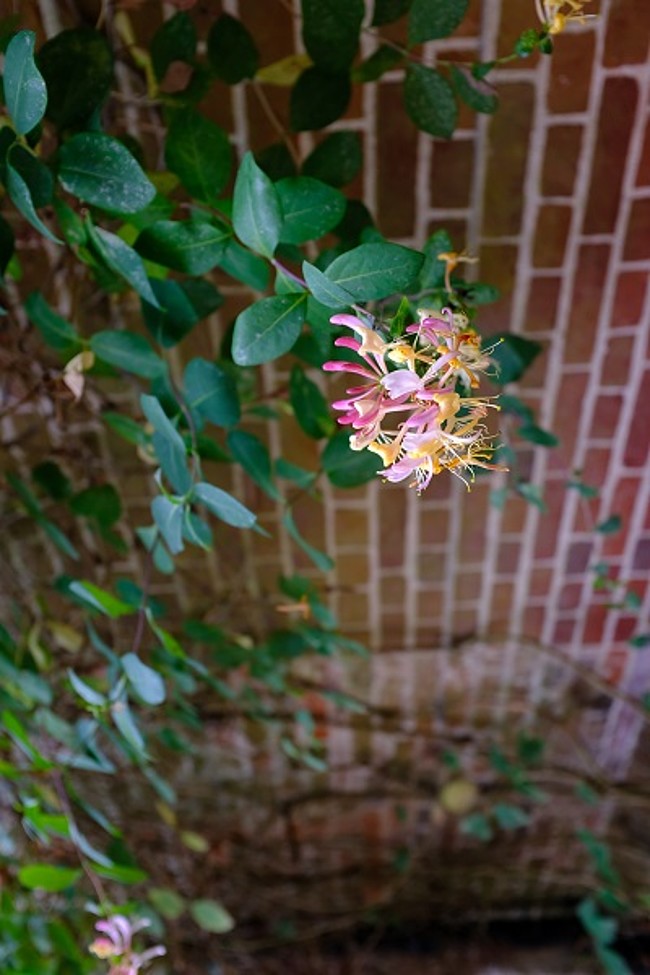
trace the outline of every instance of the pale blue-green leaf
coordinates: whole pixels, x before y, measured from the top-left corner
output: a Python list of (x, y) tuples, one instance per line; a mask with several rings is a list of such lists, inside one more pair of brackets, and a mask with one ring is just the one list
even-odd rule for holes
[(147, 379), (153, 379), (164, 373), (167, 368), (166, 363), (157, 355), (144, 337), (127, 331), (106, 330), (96, 333), (90, 338), (90, 348), (98, 358), (111, 365)]
[(144, 740), (126, 701), (117, 701), (111, 707), (111, 715), (118, 730), (126, 741), (136, 753), (140, 759), (148, 759)]
[(204, 899), (193, 901), (190, 905), (190, 912), (194, 921), (204, 930), (216, 934), (226, 934), (235, 927), (235, 921), (226, 909), (216, 901)]
[(219, 426), (226, 427), (234, 426), (239, 420), (241, 413), (236, 383), (225, 371), (215, 364), (200, 357), (190, 360), (185, 370), (183, 383), (187, 405), (198, 412), (203, 418)]
[(89, 607), (99, 611), (112, 618), (118, 618), (122, 616), (134, 614), (134, 607), (120, 600), (105, 590), (88, 581), (72, 581), (68, 587), (68, 591), (82, 601)]
[(332, 570), (334, 566), (333, 560), (327, 555), (317, 549), (304, 539), (297, 527), (291, 511), (287, 509), (282, 518), (282, 522), (288, 533), (298, 545), (312, 561), (320, 571), (325, 572)]
[(6, 168), (6, 185), (9, 196), (16, 207), (29, 223), (45, 237), (55, 243), (62, 244), (61, 240), (55, 236), (43, 222), (37, 214), (28, 185), (23, 178), (8, 161)]
[(199, 482), (194, 489), (194, 500), (202, 503), (209, 511), (228, 524), (240, 528), (250, 528), (256, 523), (256, 516), (229, 493), (206, 482)]
[(3, 81), (5, 103), (17, 133), (23, 135), (31, 131), (43, 117), (47, 103), (47, 92), (45, 82), (34, 61), (35, 35), (33, 31), (21, 30), (13, 37), (6, 50)]
[(106, 705), (107, 699), (105, 695), (97, 691), (76, 675), (74, 671), (69, 668), (68, 673), (69, 679), (74, 691), (88, 704), (94, 707), (102, 707)]
[(151, 503), (152, 516), (171, 554), (176, 555), (184, 549), (182, 534), (183, 522), (183, 505), (175, 503), (160, 494)]
[(330, 309), (339, 311), (354, 305), (355, 297), (343, 288), (328, 279), (325, 274), (316, 267), (305, 260), (302, 266), (303, 273), (306, 283), (315, 299)]
[(235, 430), (229, 433), (227, 439), (227, 445), (236, 461), (240, 464), (253, 480), (271, 497), (278, 500), (281, 496), (273, 480), (271, 462), (268, 450), (258, 437), (246, 431)]
[(121, 658), (122, 667), (129, 681), (139, 698), (147, 704), (155, 706), (164, 702), (166, 695), (164, 681), (158, 672), (143, 662), (136, 653), (129, 652)]
[(118, 236), (99, 227), (94, 227), (89, 223), (89, 229), (92, 240), (98, 253), (108, 266), (131, 285), (136, 292), (146, 301), (155, 307), (160, 308), (159, 303), (150, 285), (143, 262), (138, 253)]

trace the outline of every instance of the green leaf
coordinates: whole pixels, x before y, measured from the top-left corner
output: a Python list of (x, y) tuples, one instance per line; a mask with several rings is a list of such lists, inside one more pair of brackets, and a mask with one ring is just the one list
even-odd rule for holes
[(428, 41), (447, 37), (455, 31), (464, 18), (469, 4), (469, 0), (413, 0), (409, 14), (408, 27), (408, 41), (412, 45)]
[(132, 615), (135, 610), (132, 606), (118, 599), (110, 593), (90, 582), (85, 581), (74, 581), (69, 584), (68, 591), (87, 606), (98, 611), (111, 618), (117, 618), (127, 615)]
[(39, 51), (37, 61), (47, 86), (48, 98), (46, 116), (61, 130), (77, 125), (83, 126), (104, 103), (109, 93), (113, 79), (113, 57), (111, 49), (104, 34), (89, 28), (81, 27), (62, 31), (46, 42)]
[(206, 420), (222, 427), (234, 426), (239, 420), (241, 412), (236, 384), (230, 375), (213, 363), (201, 358), (195, 358), (190, 361), (185, 370), (183, 383), (186, 402), (191, 409), (196, 411)]
[(518, 436), (527, 441), (547, 447), (556, 447), (559, 443), (559, 439), (552, 433), (540, 427), (533, 423), (526, 423), (517, 429)]
[(282, 523), (290, 536), (313, 562), (320, 571), (324, 572), (331, 571), (334, 566), (333, 560), (326, 554), (317, 549), (313, 546), (301, 535), (296, 524), (291, 510), (287, 509), (284, 513), (282, 519)]
[(354, 69), (352, 77), (356, 81), (363, 83), (377, 81), (384, 74), (401, 63), (405, 55), (400, 51), (388, 44), (381, 44), (374, 53), (361, 64), (358, 68)]
[(171, 63), (177, 61), (192, 63), (195, 55), (197, 43), (197, 32), (190, 15), (184, 11), (180, 11), (162, 24), (155, 33), (151, 42), (150, 50), (153, 68), (157, 79), (161, 81), (164, 77)]
[[(148, 758), (143, 737), (133, 717), (126, 701), (116, 701), (111, 708), (111, 716), (118, 730), (127, 743), (135, 752), (140, 760), (145, 760)], [(141, 874), (142, 870), (137, 872)]]
[(431, 135), (444, 138), (451, 138), (457, 123), (457, 106), (451, 87), (442, 75), (433, 69), (411, 62), (407, 67), (403, 90), (405, 107), (408, 115), (419, 129)]
[(335, 189), (315, 179), (303, 176), (280, 180), (276, 186), (284, 219), (280, 240), (284, 243), (299, 244), (320, 238), (339, 223), (346, 209), (346, 198)]
[(374, 12), (372, 22), (372, 26), (382, 26), (386, 24), (391, 23), (403, 16), (409, 9), (413, 0), (375, 0)]
[(0, 280), (3, 278), (8, 266), (14, 255), (15, 249), (15, 239), (13, 231), (11, 227), (4, 218), (0, 215)]
[(156, 309), (142, 301), (142, 312), (145, 323), (155, 340), (165, 348), (171, 347), (179, 343), (193, 328), (199, 320), (218, 308), (223, 302), (223, 298), (214, 285), (204, 279), (179, 281), (171, 279), (160, 280), (152, 279), (150, 283), (162, 310)]
[(201, 502), (209, 511), (228, 524), (238, 528), (250, 528), (256, 523), (256, 516), (229, 493), (206, 482), (199, 482), (194, 489), (194, 500)]
[(543, 512), (547, 511), (547, 506), (543, 499), (542, 491), (539, 485), (524, 481), (519, 481), (516, 486), (516, 492), (531, 504)]
[(107, 330), (94, 334), (90, 340), (90, 348), (98, 358), (111, 365), (147, 379), (152, 379), (163, 374), (167, 368), (165, 362), (155, 353), (146, 339), (132, 332)]
[(78, 493), (69, 499), (70, 508), (75, 514), (84, 516), (95, 520), (104, 529), (110, 528), (121, 516), (122, 508), (120, 497), (114, 487), (110, 484), (103, 484), (88, 488)]
[(361, 142), (358, 134), (354, 132), (336, 132), (326, 136), (304, 161), (301, 171), (303, 176), (309, 176), (335, 187), (339, 187), (351, 182), (357, 175), (361, 169), (363, 159), (362, 154)]
[(40, 208), (49, 205), (52, 201), (54, 182), (50, 169), (36, 156), (21, 145), (17, 144), (10, 149), (8, 157), (14, 170), (21, 176), (28, 188), (33, 203), (36, 208)]
[(199, 927), (208, 932), (216, 934), (224, 934), (229, 932), (235, 927), (235, 921), (225, 908), (215, 900), (204, 899), (193, 901), (190, 905), (190, 914)]
[(272, 181), (295, 176), (298, 174), (296, 164), (284, 142), (278, 142), (255, 152), (255, 160), (260, 167)]
[(135, 250), (116, 235), (99, 227), (95, 227), (88, 223), (88, 228), (95, 250), (108, 267), (129, 283), (134, 290), (146, 301), (155, 307), (159, 307), (157, 299), (152, 289), (142, 260)]
[(137, 654), (130, 652), (121, 657), (121, 664), (125, 674), (139, 698), (145, 703), (154, 706), (158, 705), (164, 702), (166, 695), (164, 681), (158, 672), (141, 661)]
[(19, 146), (13, 146), (9, 154), (6, 169), (6, 187), (10, 198), (16, 207), (29, 223), (45, 237), (55, 243), (62, 244), (61, 240), (53, 234), (36, 213), (35, 204), (28, 185), (24, 178), (14, 167), (11, 162), (14, 151), (22, 148)]
[[(355, 300), (364, 301), (383, 298), (407, 290), (417, 278), (424, 261), (423, 255), (411, 249), (390, 243), (370, 243), (361, 245), (337, 257), (326, 269), (325, 276), (331, 281), (339, 285), (354, 296)], [(323, 300), (316, 293), (317, 300)]]
[(310, 67), (303, 72), (292, 89), (290, 103), (290, 123), (292, 130), (297, 132), (324, 128), (344, 114), (351, 98), (351, 85), (348, 73), (336, 73), (324, 70), (318, 67)]
[(263, 292), (267, 290), (269, 284), (270, 272), (268, 263), (261, 257), (245, 249), (235, 240), (231, 238), (227, 244), (225, 252), (218, 264), (228, 275), (245, 284), (256, 291)]
[(243, 159), (235, 182), (232, 213), (233, 227), (238, 238), (255, 252), (270, 259), (279, 241), (282, 229), (282, 213), (277, 191), (267, 176), (257, 165), (252, 154), (248, 151)]
[(209, 551), (212, 547), (212, 533), (210, 527), (205, 521), (188, 509), (184, 509), (183, 538), (190, 543)]
[(191, 484), (191, 479), (187, 466), (187, 455), (184, 441), (178, 431), (166, 415), (157, 397), (142, 394), (140, 400), (143, 411), (145, 415), (154, 428), (154, 434), (152, 439), (154, 448), (164, 474), (177, 492), (184, 494), (189, 491)]
[(342, 72), (349, 68), (356, 54), (359, 43), (359, 35), (364, 15), (364, 0), (302, 0), (302, 31), (305, 48), (316, 65), (330, 72)]
[(97, 132), (80, 133), (64, 143), (59, 152), (57, 177), (66, 190), (80, 199), (108, 211), (121, 214), (135, 213), (148, 205), (154, 198), (156, 190), (136, 160), (122, 143), (110, 136)]
[(490, 841), (493, 837), (493, 830), (486, 816), (481, 813), (473, 813), (462, 820), (460, 824), (460, 831), (466, 835), (470, 836), (484, 842)]
[(530, 821), (530, 817), (525, 811), (518, 807), (506, 804), (498, 804), (493, 807), (492, 812), (500, 828), (507, 830), (514, 830), (528, 825)]
[(171, 269), (193, 275), (201, 275), (211, 270), (218, 265), (223, 256), (228, 242), (232, 236), (231, 230), (217, 219), (213, 221), (195, 220), (161, 220), (144, 229), (137, 239), (135, 245), (137, 251), (141, 256)]
[(185, 108), (174, 113), (168, 131), (165, 149), (165, 158), (168, 168), (177, 175), (183, 186), (193, 198), (211, 204), (217, 201), (219, 194), (227, 183), (230, 176), (232, 161), (232, 150), (226, 133), (222, 128), (192, 109)]
[(67, 889), (77, 882), (82, 877), (82, 870), (49, 864), (33, 863), (22, 867), (18, 873), (18, 880), (23, 886), (29, 889), (44, 890), (52, 893)]
[(79, 677), (73, 670), (68, 669), (68, 677), (73, 690), (88, 704), (93, 707), (104, 707), (107, 703), (107, 699), (105, 695), (97, 691), (86, 682)]
[(154, 521), (172, 556), (178, 554), (183, 550), (183, 517), (184, 509), (182, 504), (175, 503), (166, 497), (159, 495), (151, 502), (151, 510)]
[(305, 260), (302, 266), (303, 276), (314, 298), (320, 303), (330, 309), (342, 310), (354, 304), (355, 298), (353, 294), (331, 281), (322, 271)]
[(82, 343), (79, 335), (75, 327), (60, 316), (48, 305), (43, 296), (38, 290), (28, 295), (25, 301), (24, 306), (28, 316), (38, 330), (44, 342), (50, 347), (70, 358), (82, 350)]
[(470, 70), (462, 66), (451, 65), (451, 78), (454, 89), (460, 98), (475, 111), (492, 115), (498, 109), (498, 98), (491, 85), (484, 81), (476, 79)]
[(619, 532), (622, 528), (622, 520), (621, 516), (616, 514), (608, 517), (608, 518), (596, 525), (595, 530), (602, 534), (614, 534)]
[(319, 439), (332, 435), (335, 429), (335, 422), (331, 415), (328, 403), (317, 385), (310, 379), (300, 367), (296, 365), (291, 371), (289, 387), (289, 397), (297, 421), (307, 435), (315, 439)]
[(237, 365), (248, 366), (258, 365), (279, 357), (290, 350), (299, 336), (305, 317), (307, 297), (306, 293), (297, 293), (262, 299), (246, 308), (236, 319), (232, 344), (232, 357)]
[(47, 91), (44, 79), (36, 66), (34, 58), (35, 35), (33, 31), (22, 30), (14, 36), (6, 49), (3, 82), (5, 103), (15, 129), (20, 136), (29, 132), (40, 122), (45, 112), (47, 101)]
[(166, 888), (150, 888), (147, 893), (147, 896), (154, 909), (167, 920), (171, 921), (176, 920), (181, 916), (185, 909), (185, 902), (181, 896), (172, 889)]
[(419, 276), (421, 290), (431, 290), (444, 287), (445, 277), (445, 263), (438, 258), (440, 254), (453, 251), (454, 246), (446, 230), (438, 230), (428, 238), (423, 249), (425, 260)]
[(208, 58), (217, 77), (229, 84), (236, 84), (247, 78), (252, 78), (259, 68), (259, 55), (254, 41), (249, 32), (239, 20), (224, 12), (213, 24), (209, 32), (207, 44)]
[(51, 461), (45, 461), (32, 468), (32, 478), (49, 496), (58, 501), (64, 500), (70, 496), (71, 490), (70, 482), (57, 464)]
[(268, 495), (276, 500), (280, 499), (280, 494), (273, 480), (271, 461), (267, 448), (256, 436), (248, 432), (238, 430), (229, 432), (227, 439), (227, 445), (234, 458), (244, 469), (254, 482), (258, 484)]
[(349, 435), (344, 431), (340, 431), (330, 440), (323, 451), (321, 459), (323, 469), (334, 486), (342, 488), (350, 488), (359, 486), (373, 480), (382, 466), (380, 457), (366, 450), (354, 451), (349, 447)]
[(490, 349), (489, 354), (496, 367), (496, 375), (491, 377), (493, 382), (501, 386), (517, 381), (522, 376), (542, 350), (542, 346), (537, 342), (509, 333), (500, 333), (485, 340), (484, 345)]
[[(579, 476), (579, 472), (576, 472), (576, 478), (566, 482), (566, 487), (577, 491), (582, 497), (589, 498), (596, 498), (599, 494), (599, 488), (587, 484), (582, 481)], [(499, 397), (501, 402), (503, 397)]]

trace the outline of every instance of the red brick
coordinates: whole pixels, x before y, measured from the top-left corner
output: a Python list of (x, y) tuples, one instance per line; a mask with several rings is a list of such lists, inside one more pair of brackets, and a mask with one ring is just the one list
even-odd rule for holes
[(604, 55), (604, 64), (609, 67), (641, 63), (645, 62), (647, 54), (650, 35), (650, 4), (637, 0), (619, 0), (611, 5)]
[(646, 293), (648, 286), (648, 274), (641, 272), (623, 272), (618, 276), (613, 313), (611, 320), (612, 327), (623, 327), (638, 324), (642, 318)]
[(525, 524), (528, 511), (528, 506), (526, 502), (518, 496), (508, 497), (502, 516), (502, 531), (505, 533), (518, 533), (522, 531)]
[(583, 643), (591, 644), (598, 643), (602, 640), (605, 622), (609, 612), (603, 604), (594, 604), (589, 608), (583, 630)]
[(545, 205), (540, 208), (538, 214), (533, 253), (533, 266), (538, 267), (562, 267), (566, 246), (571, 220), (572, 211), (570, 207), (555, 205)]
[(562, 448), (562, 453), (555, 451), (550, 453), (549, 462), (552, 469), (563, 469), (567, 466), (563, 457), (572, 458), (575, 451), (578, 425), (580, 420), (586, 389), (591, 378), (585, 373), (564, 375), (561, 381), (556, 400), (554, 414), (549, 428), (560, 432)]
[(521, 546), (518, 542), (502, 542), (499, 548), (497, 560), (497, 573), (507, 575), (514, 575), (518, 569)]
[(582, 143), (583, 131), (582, 127), (570, 125), (559, 125), (548, 127), (543, 171), (541, 191), (544, 196), (569, 196), (573, 194), (576, 173), (578, 166)]
[(382, 232), (388, 236), (407, 236), (411, 234), (415, 216), (415, 175), (418, 132), (404, 112), (401, 85), (386, 83), (378, 87), (378, 109), (381, 122), (378, 132), (378, 209), (381, 216)]
[(650, 569), (650, 537), (639, 539), (634, 553), (633, 568), (637, 571)]
[(489, 335), (504, 330), (504, 323), (509, 320), (512, 295), (517, 263), (517, 248), (510, 245), (490, 245), (482, 246), (480, 254), (480, 269), (481, 279), (489, 282), (499, 288), (501, 295), (498, 301), (480, 309), (480, 328), (482, 333)]
[(431, 174), (431, 194), (432, 206), (440, 208), (461, 208), (469, 205), (475, 154), (476, 150), (473, 140), (452, 140), (447, 142), (439, 141), (434, 144)]
[(636, 616), (626, 616), (618, 619), (615, 627), (614, 638), (617, 641), (627, 641), (633, 636), (637, 629), (638, 621)]
[[(498, 34), (497, 56), (502, 57), (512, 53), (515, 44), (521, 34), (526, 30), (538, 26), (532, 4), (522, 4), (520, 0), (503, 0), (501, 7), (502, 11)], [(511, 62), (506, 62), (502, 69), (514, 68), (519, 69), (535, 69), (539, 61), (539, 55), (533, 55), (524, 60), (516, 59)], [(488, 4), (490, 0), (485, 0)]]
[(533, 277), (530, 282), (526, 314), (523, 331), (528, 332), (550, 331), (553, 327), (557, 311), (561, 281), (561, 277)]
[(483, 574), (478, 572), (470, 571), (458, 573), (455, 582), (455, 598), (459, 601), (467, 601), (479, 599), (483, 582)]
[(612, 648), (608, 654), (605, 664), (603, 675), (608, 684), (618, 685), (623, 677), (630, 655), (629, 649), (620, 645)]
[(551, 587), (554, 576), (552, 569), (541, 568), (537, 568), (532, 571), (530, 578), (530, 583), (529, 588), (531, 596), (542, 596), (547, 595)]
[(517, 234), (520, 230), (523, 206), (523, 190), (529, 137), (534, 111), (534, 89), (528, 84), (501, 85), (500, 94), (501, 103), (499, 110), (490, 120), (490, 135), (491, 151), (489, 158), (484, 205), (484, 235), (494, 237)]
[(544, 499), (548, 510), (541, 519), (538, 527), (535, 554), (535, 558), (548, 558), (554, 555), (561, 514), (565, 503), (566, 491), (563, 484), (548, 483), (544, 491)]
[(624, 260), (645, 260), (650, 258), (650, 198), (634, 200), (630, 213), (625, 243), (624, 254)]
[(611, 466), (611, 454), (609, 449), (601, 448), (602, 449), (593, 448), (588, 451), (583, 470), (583, 476), (585, 483), (597, 487), (602, 487), (606, 480)]
[(572, 619), (563, 619), (556, 623), (553, 635), (553, 643), (557, 646), (567, 645), (572, 642), (576, 627), (576, 620)]
[(634, 343), (633, 337), (628, 336), (610, 337), (607, 344), (605, 364), (603, 370), (602, 385), (625, 386), (628, 382)]
[(634, 467), (642, 467), (647, 463), (650, 440), (650, 424), (648, 420), (648, 403), (650, 403), (650, 370), (644, 374), (639, 391), (624, 456), (624, 461), (627, 466)]
[(559, 610), (565, 610), (577, 608), (580, 604), (582, 596), (582, 583), (569, 583), (563, 586), (558, 605)]
[(645, 127), (645, 134), (640, 162), (636, 181), (637, 185), (644, 186), (650, 185), (650, 121)]
[(528, 606), (524, 613), (524, 630), (527, 636), (534, 639), (539, 637), (543, 629), (546, 615), (546, 611), (544, 607), (538, 606), (532, 607)]
[(549, 341), (545, 340), (538, 340), (542, 346), (542, 351), (529, 368), (528, 368), (519, 382), (520, 387), (525, 390), (541, 389), (545, 386), (548, 367), (549, 363), (548, 358)]
[(612, 438), (617, 430), (623, 399), (620, 395), (613, 394), (599, 396), (596, 402), (590, 437), (601, 438), (603, 437)]
[(614, 232), (619, 207), (624, 169), (623, 162), (626, 156), (634, 123), (638, 94), (636, 80), (624, 77), (613, 77), (606, 80), (603, 92), (589, 194), (583, 229), (585, 234)]
[(548, 102), (549, 110), (553, 113), (582, 112), (587, 109), (591, 84), (591, 77), (594, 47), (594, 40), (592, 32), (585, 32), (559, 38), (555, 46), (551, 64), (551, 81), (549, 89)]
[(593, 354), (593, 348), (602, 300), (602, 295), (610, 253), (609, 246), (603, 245), (586, 244), (580, 250), (577, 271), (573, 291), (573, 296), (566, 347), (566, 362), (590, 362)]
[(584, 575), (591, 561), (593, 549), (593, 543), (590, 541), (575, 541), (570, 546), (567, 554), (566, 567), (566, 575)]

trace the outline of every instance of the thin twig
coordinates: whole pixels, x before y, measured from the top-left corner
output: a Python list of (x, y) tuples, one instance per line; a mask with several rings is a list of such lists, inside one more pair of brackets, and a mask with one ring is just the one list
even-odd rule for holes
[(286, 129), (270, 104), (266, 96), (260, 83), (254, 79), (251, 82), (251, 86), (263, 110), (269, 121), (285, 145), (296, 167), (299, 168), (301, 164), (301, 158)]

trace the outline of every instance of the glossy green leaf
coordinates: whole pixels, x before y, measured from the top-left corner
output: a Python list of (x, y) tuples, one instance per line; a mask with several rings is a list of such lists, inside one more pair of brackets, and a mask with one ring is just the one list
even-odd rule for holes
[(259, 53), (252, 37), (244, 25), (237, 19), (224, 12), (213, 23), (209, 33), (207, 42), (208, 58), (217, 77), (229, 84), (236, 84), (255, 75), (259, 66)]
[(108, 96), (113, 80), (113, 57), (111, 49), (103, 33), (86, 27), (80, 27), (62, 31), (46, 42), (38, 53), (37, 62), (47, 86), (48, 98), (46, 116), (60, 129), (84, 125), (103, 104)]
[(6, 169), (6, 187), (10, 198), (16, 207), (29, 223), (45, 237), (55, 243), (62, 243), (41, 220), (36, 211), (35, 204), (28, 185), (24, 178), (13, 166), (11, 162), (12, 155), (15, 149), (22, 148), (15, 145), (9, 153)]
[(603, 521), (597, 524), (595, 530), (601, 534), (614, 534), (619, 532), (622, 528), (623, 522), (620, 515), (615, 514), (610, 516)]
[(372, 22), (372, 26), (381, 26), (396, 21), (408, 11), (413, 0), (375, 0), (374, 10)]
[(109, 528), (119, 519), (122, 513), (122, 504), (118, 493), (111, 484), (102, 484), (90, 487), (72, 496), (68, 502), (71, 509), (74, 513), (94, 520), (104, 529)]
[(70, 593), (76, 597), (89, 607), (98, 611), (111, 618), (117, 618), (134, 613), (134, 608), (105, 590), (88, 581), (72, 581), (68, 588)]
[(232, 342), (232, 356), (237, 365), (244, 366), (258, 365), (276, 358), (289, 351), (299, 336), (305, 319), (307, 296), (304, 292), (262, 299), (247, 308), (237, 317)]
[(328, 402), (319, 388), (305, 373), (297, 364), (291, 371), (289, 387), (289, 396), (296, 420), (307, 435), (315, 439), (333, 435), (335, 428), (335, 422), (331, 414)]
[(159, 494), (151, 503), (151, 510), (154, 521), (171, 554), (175, 555), (180, 553), (183, 549), (183, 505), (175, 503), (166, 497)]
[(141, 256), (171, 269), (193, 275), (201, 275), (211, 270), (219, 264), (232, 233), (228, 227), (219, 221), (187, 220), (161, 220), (144, 229), (137, 239), (134, 247)]
[(209, 525), (201, 518), (193, 512), (186, 508), (184, 511), (183, 532), (183, 538), (189, 543), (209, 551), (212, 547), (212, 532)]
[(643, 633), (637, 634), (628, 640), (629, 645), (636, 649), (645, 649), (650, 646), (650, 633)]
[(345, 113), (351, 98), (351, 87), (349, 74), (342, 72), (336, 73), (312, 66), (303, 72), (292, 89), (290, 103), (290, 124), (293, 131), (299, 132), (324, 128), (339, 118)]
[(270, 277), (270, 269), (266, 260), (243, 247), (235, 240), (231, 238), (228, 242), (224, 253), (218, 264), (228, 275), (245, 284), (256, 291), (263, 292), (268, 289)]
[(71, 868), (50, 864), (43, 864), (33, 863), (22, 867), (18, 873), (18, 880), (25, 887), (29, 889), (43, 890), (52, 893), (64, 890), (75, 884), (82, 877), (82, 870), (75, 868)]
[(240, 408), (237, 387), (233, 379), (217, 365), (202, 358), (194, 358), (188, 364), (185, 370), (183, 383), (186, 402), (190, 409), (195, 410), (206, 420), (222, 427), (234, 426), (240, 419)]
[(508, 830), (512, 830), (524, 827), (528, 825), (530, 821), (530, 817), (524, 810), (519, 807), (503, 803), (499, 803), (492, 808), (492, 812), (497, 823), (501, 829)]
[(97, 691), (86, 682), (79, 677), (73, 670), (68, 670), (68, 676), (71, 685), (76, 694), (92, 707), (104, 707), (107, 703), (107, 699), (105, 695)]
[(167, 367), (164, 361), (154, 351), (147, 340), (143, 337), (132, 332), (124, 331), (107, 330), (94, 334), (90, 340), (90, 348), (98, 358), (115, 367), (148, 379), (152, 379), (164, 373)]
[(157, 79), (162, 80), (172, 62), (177, 61), (192, 63), (196, 52), (197, 40), (196, 28), (189, 14), (184, 11), (180, 11), (160, 25), (153, 37), (150, 48), (153, 69)]
[(70, 496), (71, 492), (71, 486), (69, 480), (57, 464), (51, 461), (45, 461), (35, 466), (32, 470), (32, 477), (35, 483), (39, 485), (49, 496), (58, 501), (64, 500)]
[(354, 451), (350, 448), (348, 432), (342, 431), (335, 434), (325, 447), (322, 454), (321, 461), (323, 468), (329, 479), (335, 487), (348, 488), (357, 487), (374, 479), (382, 467), (381, 460), (377, 455), (365, 450), (361, 451)]
[(282, 229), (282, 212), (277, 192), (273, 184), (257, 165), (252, 153), (248, 152), (244, 157), (239, 169), (234, 189), (232, 216), (234, 230), (239, 239), (257, 253), (270, 258), (279, 242)]
[(168, 168), (177, 175), (184, 187), (193, 198), (208, 203), (214, 203), (230, 177), (232, 161), (232, 151), (227, 135), (223, 129), (194, 110), (185, 108), (174, 113), (168, 130), (165, 148), (165, 158)]
[(202, 318), (206, 317), (222, 305), (223, 297), (212, 283), (204, 279), (177, 281), (172, 279), (154, 280), (150, 282), (160, 306), (160, 311), (143, 302), (142, 307), (144, 321), (155, 340), (165, 348), (172, 347), (182, 340)]
[(493, 838), (494, 832), (490, 823), (486, 816), (482, 813), (473, 813), (462, 820), (460, 824), (460, 829), (461, 833), (472, 837), (482, 842), (488, 842)]
[(147, 896), (154, 909), (167, 920), (173, 921), (178, 919), (185, 910), (185, 902), (181, 896), (174, 890), (169, 888), (150, 888), (147, 893)]
[(330, 280), (323, 272), (305, 260), (302, 266), (303, 276), (314, 298), (321, 304), (330, 309), (339, 311), (350, 307), (355, 301), (354, 295)]
[(128, 680), (138, 696), (144, 703), (155, 706), (164, 702), (166, 694), (164, 681), (158, 672), (143, 662), (137, 654), (130, 652), (121, 657), (121, 665)]
[(447, 37), (455, 31), (464, 18), (468, 8), (469, 0), (413, 0), (410, 9), (408, 23), (408, 38), (410, 45)]
[(533, 423), (525, 423), (517, 429), (517, 435), (524, 440), (546, 447), (554, 447), (559, 444), (559, 440), (557, 436)]
[(226, 909), (219, 902), (212, 900), (204, 899), (193, 901), (190, 905), (190, 914), (199, 927), (208, 932), (216, 934), (225, 934), (231, 931), (235, 925), (235, 921)]
[(184, 441), (176, 428), (168, 418), (156, 397), (144, 394), (140, 398), (142, 408), (145, 415), (154, 428), (154, 434), (152, 440), (154, 449), (164, 474), (176, 491), (180, 494), (185, 494), (191, 488), (191, 479), (187, 466), (187, 454)]
[(10, 149), (8, 158), (14, 170), (21, 176), (28, 188), (33, 203), (36, 209), (49, 205), (52, 201), (54, 182), (50, 169), (36, 156), (21, 145), (17, 144)]
[[(140, 759), (147, 759), (147, 755), (144, 740), (135, 720), (126, 701), (116, 701), (111, 708), (111, 716), (118, 730), (127, 743), (136, 753)], [(142, 876), (142, 871), (137, 872)], [(115, 877), (112, 879), (119, 879), (119, 877)]]
[(118, 140), (99, 132), (80, 133), (64, 143), (59, 152), (58, 167), (58, 178), (67, 191), (84, 201), (111, 212), (122, 214), (134, 213), (146, 207), (155, 196), (155, 188), (129, 150)]
[(258, 165), (272, 181), (297, 176), (297, 166), (284, 142), (278, 142), (255, 152), (255, 158)]
[(373, 54), (354, 70), (352, 76), (354, 80), (363, 83), (378, 81), (385, 73), (394, 68), (402, 62), (405, 55), (390, 44), (381, 44)]
[(276, 500), (280, 498), (280, 494), (273, 480), (271, 462), (268, 450), (258, 437), (246, 431), (235, 430), (228, 433), (227, 444), (234, 458), (244, 469), (254, 482), (258, 484), (268, 495)]
[(194, 489), (194, 500), (200, 502), (213, 514), (228, 524), (241, 529), (251, 528), (256, 523), (256, 515), (243, 505), (229, 493), (206, 482), (199, 482)]
[(332, 72), (342, 72), (349, 68), (356, 54), (359, 43), (359, 36), (365, 10), (363, 0), (301, 0), (303, 40), (307, 51), (316, 65)]
[(303, 176), (310, 176), (335, 187), (339, 187), (351, 182), (357, 175), (361, 169), (363, 159), (360, 139), (358, 133), (342, 131), (329, 134), (311, 153), (304, 161), (301, 171)]
[(38, 330), (44, 342), (49, 346), (69, 358), (81, 351), (82, 343), (79, 335), (75, 327), (60, 316), (50, 307), (40, 292), (35, 291), (27, 296), (24, 305), (29, 318)]
[(316, 179), (302, 176), (279, 180), (276, 186), (283, 215), (281, 241), (285, 243), (299, 244), (320, 238), (339, 223), (346, 209), (346, 198), (335, 189)]
[(451, 65), (451, 78), (454, 89), (460, 98), (470, 107), (478, 112), (492, 114), (498, 109), (498, 98), (493, 88), (487, 82), (478, 80), (472, 75), (471, 71), (463, 66)]
[[(424, 261), (423, 255), (411, 249), (390, 243), (370, 243), (361, 245), (339, 256), (326, 269), (325, 276), (332, 282), (340, 286), (353, 295), (355, 300), (362, 301), (384, 298), (400, 292), (407, 291), (417, 278)], [(317, 300), (322, 300), (316, 293)]]
[(403, 91), (405, 107), (410, 118), (419, 129), (431, 135), (450, 139), (456, 127), (458, 111), (453, 92), (448, 82), (436, 70), (411, 62), (407, 68)]
[(319, 570), (323, 572), (331, 571), (334, 566), (333, 560), (326, 554), (317, 549), (313, 546), (302, 536), (296, 524), (291, 510), (287, 509), (284, 513), (282, 519), (282, 523), (289, 535), (305, 553)]
[(491, 378), (494, 383), (501, 386), (518, 380), (542, 351), (542, 347), (539, 343), (521, 336), (509, 333), (497, 333), (483, 343), (490, 348), (490, 357), (495, 365), (495, 371)]
[(33, 31), (22, 30), (18, 32), (12, 39), (6, 49), (3, 80), (5, 103), (15, 129), (19, 136), (28, 133), (40, 122), (45, 112), (47, 101), (47, 91), (44, 79), (37, 67), (34, 58), (35, 35)]
[(97, 253), (109, 268), (122, 278), (146, 301), (155, 307), (159, 307), (157, 299), (152, 289), (142, 260), (137, 252), (116, 235), (99, 227), (94, 227), (88, 222), (89, 232), (95, 249)]

